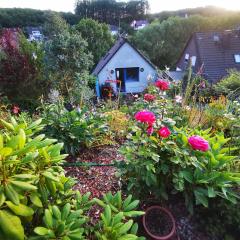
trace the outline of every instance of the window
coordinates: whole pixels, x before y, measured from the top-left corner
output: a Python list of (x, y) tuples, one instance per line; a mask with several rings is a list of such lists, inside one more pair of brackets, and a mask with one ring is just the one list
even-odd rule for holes
[(185, 55), (185, 61), (188, 61), (189, 59), (189, 54), (187, 52)]
[(139, 68), (126, 68), (126, 76), (125, 81), (139, 81)]
[(234, 55), (235, 63), (240, 63), (240, 54), (236, 54)]

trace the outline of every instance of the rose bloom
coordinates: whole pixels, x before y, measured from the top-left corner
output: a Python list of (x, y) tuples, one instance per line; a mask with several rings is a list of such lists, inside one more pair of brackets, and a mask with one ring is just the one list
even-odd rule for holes
[(207, 141), (199, 136), (192, 136), (188, 138), (188, 142), (193, 149), (196, 150), (202, 151), (205, 152), (209, 150), (209, 145), (208, 141)]
[(148, 124), (150, 126), (152, 126), (155, 121), (156, 121), (156, 117), (155, 117), (154, 113), (147, 111), (139, 111), (141, 112), (137, 112), (135, 115), (135, 119), (140, 122)]
[(154, 128), (150, 125), (149, 127), (148, 125), (147, 132), (147, 133), (149, 136), (153, 134)]
[(170, 136), (171, 132), (167, 127), (162, 127), (158, 132), (159, 135), (163, 138), (168, 138)]
[(145, 100), (149, 102), (153, 101), (157, 98), (153, 95), (151, 94), (145, 94), (144, 96), (144, 100)]
[(164, 80), (165, 79), (160, 79), (155, 82), (155, 86), (161, 90), (162, 91), (170, 90), (169, 89), (169, 82)]
[(20, 108), (18, 106), (14, 105), (12, 109), (12, 111), (14, 114), (18, 114), (20, 112)]

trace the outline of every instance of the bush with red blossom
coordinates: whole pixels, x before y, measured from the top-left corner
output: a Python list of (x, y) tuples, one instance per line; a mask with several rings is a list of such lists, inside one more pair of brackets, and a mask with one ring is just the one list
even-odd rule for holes
[(147, 111), (139, 111), (141, 112), (137, 112), (135, 115), (135, 119), (140, 122), (148, 124), (150, 126), (151, 126), (155, 123), (156, 119), (155, 114), (153, 112)]
[(155, 86), (161, 90), (161, 91), (165, 91), (170, 89), (170, 86), (169, 82), (163, 79), (160, 79), (155, 82)]
[(144, 96), (144, 100), (149, 101), (147, 102), (151, 102), (155, 100), (156, 98), (154, 95), (150, 94), (145, 94)]
[(165, 127), (163, 127), (160, 129), (159, 129), (158, 133), (160, 137), (164, 138), (168, 138), (171, 134), (171, 131), (168, 129), (170, 128), (168, 128), (164, 126)]
[(198, 150), (204, 152), (208, 151), (209, 149), (209, 145), (208, 141), (207, 141), (201, 137), (199, 136), (192, 136), (188, 138), (188, 141), (189, 145), (193, 148), (191, 149)]

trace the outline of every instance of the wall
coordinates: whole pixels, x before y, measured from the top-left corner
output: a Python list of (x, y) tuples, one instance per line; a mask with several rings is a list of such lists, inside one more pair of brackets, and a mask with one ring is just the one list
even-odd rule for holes
[[(135, 67), (144, 68), (143, 72), (139, 71), (139, 82), (126, 82), (125, 84), (127, 93), (133, 93), (142, 92), (147, 86), (147, 79), (150, 74), (153, 78), (153, 82), (156, 78), (156, 70), (137, 52), (127, 43), (125, 43), (112, 58), (100, 72), (98, 76), (100, 86), (101, 85), (103, 85), (107, 79), (111, 80), (115, 80), (116, 79), (115, 70), (116, 68), (128, 68)], [(114, 88), (115, 92), (116, 90), (116, 84), (112, 83), (111, 83)], [(114, 74), (110, 74), (111, 70), (114, 70)]]

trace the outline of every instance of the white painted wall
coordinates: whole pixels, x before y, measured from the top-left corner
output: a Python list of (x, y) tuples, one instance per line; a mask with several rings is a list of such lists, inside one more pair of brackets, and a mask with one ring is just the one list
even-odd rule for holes
[[(116, 80), (116, 76), (115, 69), (118, 68), (130, 68), (135, 67), (144, 68), (143, 72), (139, 71), (139, 82), (133, 81), (135, 82), (125, 82), (126, 89), (126, 93), (135, 93), (144, 91), (144, 90), (147, 86), (147, 80), (149, 76), (153, 76), (152, 77), (155, 82), (157, 73), (155, 69), (137, 52), (127, 43), (125, 43), (112, 58), (100, 72), (98, 75), (99, 82), (100, 86), (104, 84), (106, 80)], [(111, 84), (116, 92), (116, 84), (112, 83)], [(113, 74), (111, 74), (111, 70), (115, 70)]]

